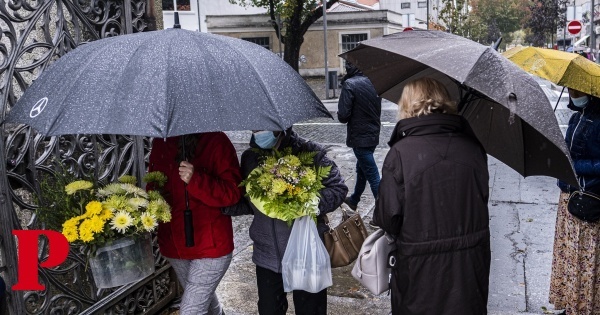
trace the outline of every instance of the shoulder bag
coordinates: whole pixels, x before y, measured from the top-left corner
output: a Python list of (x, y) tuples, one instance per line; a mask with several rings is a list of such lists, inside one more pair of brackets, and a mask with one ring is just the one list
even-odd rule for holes
[(397, 248), (393, 237), (382, 230), (378, 229), (366, 239), (360, 251), (359, 256), (351, 272), (352, 276), (372, 293), (378, 295), (389, 290), (391, 278), (391, 267), (395, 265), (395, 256), (389, 255)]
[(324, 243), (331, 260), (331, 267), (333, 268), (346, 266), (352, 263), (357, 257), (363, 243), (368, 234), (359, 213), (349, 215), (345, 209), (342, 208), (342, 221), (337, 227), (331, 227), (328, 220), (327, 216), (324, 217), (325, 223), (329, 226), (330, 230), (324, 233)]
[(578, 190), (571, 193), (571, 194), (568, 200), (567, 207), (568, 211), (574, 216), (584, 221), (589, 222), (597, 222), (600, 218), (600, 196), (590, 192)]

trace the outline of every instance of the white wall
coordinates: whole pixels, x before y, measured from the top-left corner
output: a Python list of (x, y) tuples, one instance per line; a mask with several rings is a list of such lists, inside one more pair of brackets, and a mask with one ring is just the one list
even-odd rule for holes
[[(179, 11), (181, 28), (196, 31), (200, 30), (204, 32), (207, 32), (206, 19), (206, 15), (232, 15), (255, 14), (265, 13), (267, 9), (252, 7), (244, 7), (232, 4), (227, 0), (190, 0), (191, 11)], [(164, 28), (172, 28), (174, 23), (173, 11), (164, 11), (163, 14)], [(198, 6), (200, 9), (200, 19), (198, 16)]]

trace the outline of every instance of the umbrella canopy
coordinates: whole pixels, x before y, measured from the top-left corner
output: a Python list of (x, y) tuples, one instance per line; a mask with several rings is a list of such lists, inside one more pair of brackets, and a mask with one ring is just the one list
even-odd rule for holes
[(166, 137), (201, 132), (236, 130), (284, 130), (296, 122), (315, 117), (332, 117), (299, 74), (272, 52), (248, 41), (217, 35), (178, 29), (169, 29), (107, 38), (83, 45), (61, 58), (39, 76), (8, 114), (6, 122), (28, 124), (46, 136), (77, 133), (138, 135), (156, 137)]
[(381, 96), (395, 102), (399, 101), (404, 85), (419, 77), (432, 77), (442, 82), (456, 101), (461, 100), (459, 110), (468, 121), (487, 152), (524, 176), (540, 175), (551, 176), (573, 184), (577, 183), (568, 151), (548, 99), (535, 80), (490, 47), (479, 44), (462, 37), (439, 31), (413, 31), (399, 33), (362, 42), (359, 46), (341, 56), (357, 66), (372, 82)]
[(597, 64), (578, 54), (549, 49), (533, 47), (515, 47), (501, 54), (517, 65), (523, 70), (561, 86), (565, 86), (600, 98), (600, 65)]

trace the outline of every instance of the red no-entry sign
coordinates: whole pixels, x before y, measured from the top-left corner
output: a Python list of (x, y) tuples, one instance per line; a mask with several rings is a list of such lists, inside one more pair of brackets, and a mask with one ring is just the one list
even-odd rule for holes
[(405, 27), (403, 31), (411, 31), (414, 29), (411, 27), (406, 27), (406, 29)]
[(579, 33), (582, 29), (582, 24), (580, 21), (576, 20), (571, 20), (567, 25), (567, 30), (570, 34), (575, 35)]

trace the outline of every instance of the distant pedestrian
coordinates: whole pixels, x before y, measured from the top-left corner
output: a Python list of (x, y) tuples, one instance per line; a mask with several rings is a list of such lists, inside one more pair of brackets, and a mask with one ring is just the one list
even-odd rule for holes
[(567, 209), (567, 201), (570, 193), (579, 189), (600, 195), (600, 99), (576, 90), (569, 88), (569, 108), (575, 112), (570, 119), (565, 139), (571, 156), (580, 187), (571, 186), (561, 181), (557, 182), (561, 190), (557, 213), (549, 301), (554, 304), (555, 309), (564, 309), (563, 314), (574, 315), (595, 315), (600, 314), (600, 246), (600, 222), (592, 223), (583, 221), (571, 215)]
[[(284, 290), (282, 271), (282, 261), (292, 229), (285, 221), (269, 217), (256, 208), (248, 198), (244, 197), (237, 205), (225, 208), (223, 212), (233, 215), (254, 214), (253, 220), (249, 230), (250, 237), (253, 241), (253, 261), (256, 265), (256, 279), (258, 291), (258, 314), (263, 315), (285, 315), (288, 308), (287, 294)], [(330, 175), (321, 182), (325, 187), (320, 190), (321, 197), (318, 206), (320, 213), (317, 217), (317, 226), (321, 238), (328, 229), (324, 221), (326, 214), (335, 210), (341, 205), (348, 190), (334, 161), (328, 158), (325, 150), (320, 144), (301, 138), (290, 128), (285, 131), (254, 131), (250, 140), (250, 148), (243, 152), (241, 159), (242, 176), (245, 180), (251, 172), (260, 165), (261, 156), (257, 149), (270, 151), (275, 149), (280, 151), (286, 148), (292, 148), (292, 153), (297, 154), (301, 152), (318, 152), (314, 158), (315, 165), (324, 166), (331, 166)], [(319, 292), (313, 293), (301, 290), (293, 290), (293, 296), (295, 314), (302, 315), (327, 315), (327, 288)]]
[[(241, 190), (238, 186), (241, 181), (240, 168), (235, 149), (226, 135), (220, 132), (187, 135), (163, 139), (154, 138), (149, 161), (149, 171), (162, 171), (168, 177), (164, 190), (165, 198), (172, 208), (172, 218), (170, 222), (158, 224), (158, 241), (160, 252), (171, 264), (184, 291), (180, 305), (180, 315), (201, 314), (219, 315), (224, 313), (215, 291), (230, 264), (234, 247), (232, 222), (231, 217), (221, 213), (220, 208), (238, 203), (241, 196)], [(186, 247), (184, 223), (184, 213), (187, 202), (192, 213), (192, 223), (194, 230), (194, 246)], [(185, 147), (181, 140), (185, 136)], [(186, 200), (185, 191), (189, 194)]]
[(434, 315), (482, 315), (487, 313), (489, 274), (491, 261), (488, 204), (489, 196), (487, 158), (486, 152), (473, 133), (468, 123), (462, 116), (456, 115), (457, 107), (442, 84), (430, 78), (422, 78), (408, 83), (404, 88), (399, 104), (400, 118), (392, 134), (389, 144), (391, 148), (384, 161), (379, 195), (374, 212), (374, 221), (385, 231), (396, 237), (396, 263), (392, 270), (391, 289), (392, 315)]
[(351, 195), (345, 198), (345, 203), (355, 211), (368, 182), (374, 197), (377, 198), (380, 179), (379, 171), (374, 158), (374, 152), (378, 144), (381, 126), (381, 100), (370, 80), (357, 68), (347, 61), (346, 66), (347, 73), (342, 80), (342, 89), (338, 104), (338, 121), (347, 124), (347, 132), (346, 145), (351, 147), (357, 160), (356, 165), (356, 179), (354, 191)]

